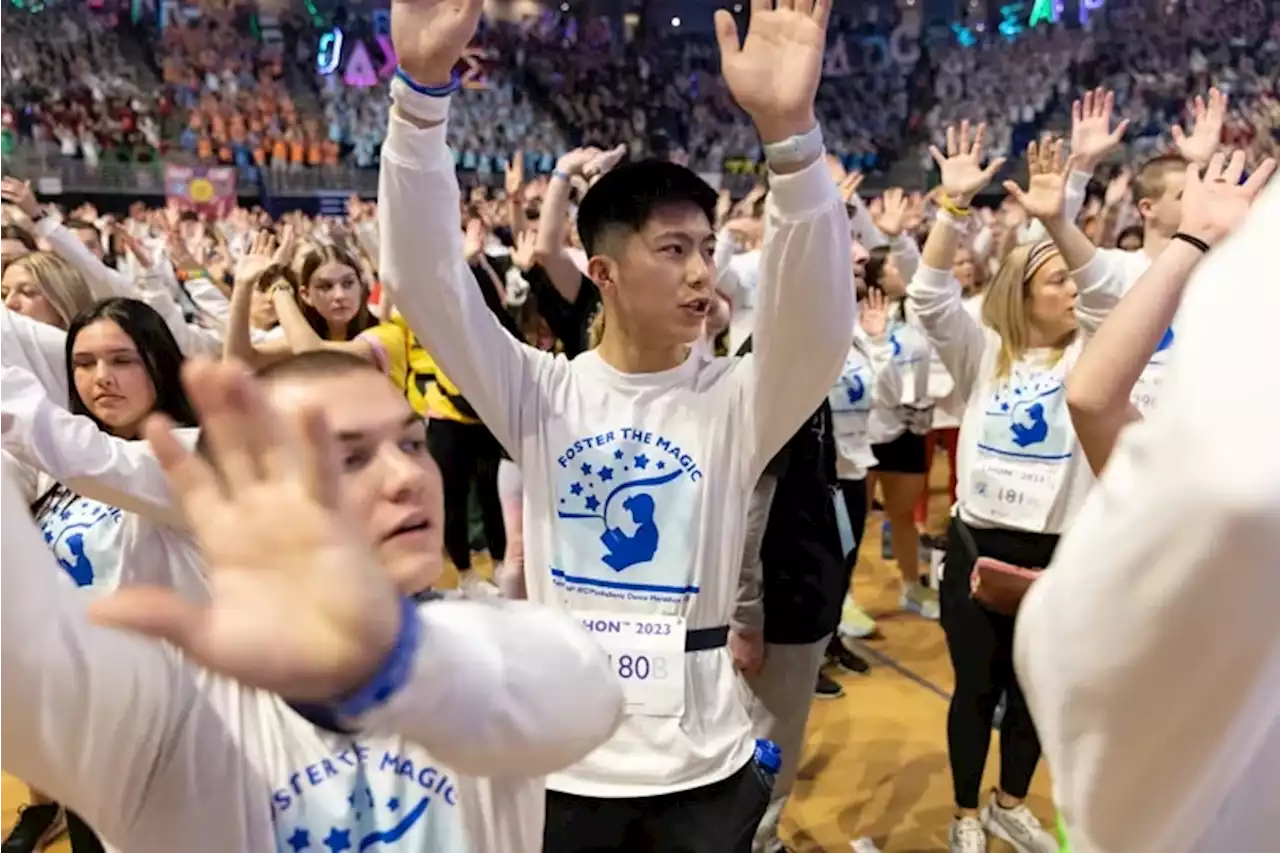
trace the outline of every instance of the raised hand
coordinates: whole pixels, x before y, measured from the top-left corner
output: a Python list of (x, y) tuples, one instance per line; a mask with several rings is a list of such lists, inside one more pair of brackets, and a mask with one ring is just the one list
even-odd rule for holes
[(1119, 172), (1107, 185), (1104, 196), (1104, 208), (1113, 209), (1119, 206), (1128, 198), (1132, 177), (1131, 171), (1126, 167)]
[(479, 218), (473, 218), (466, 225), (464, 236), (464, 257), (469, 264), (476, 264), (482, 260), (486, 231), (483, 221)]
[(716, 11), (714, 21), (721, 58), (722, 75), (736, 101), (751, 118), (765, 144), (778, 142), (809, 131), (815, 125), (814, 102), (823, 64), (827, 25), (833, 0), (775, 0), (752, 0), (748, 30), (744, 41), (740, 46), (738, 30), (731, 13), (723, 9)]
[(528, 271), (534, 266), (536, 257), (536, 231), (526, 229), (515, 236), (515, 246), (510, 256), (512, 261), (518, 269), (524, 272)]
[(585, 164), (581, 170), (581, 174), (589, 183), (593, 184), (615, 167), (626, 156), (627, 148), (625, 144), (619, 144), (612, 149), (600, 153)]
[(846, 205), (852, 204), (859, 188), (864, 180), (864, 175), (861, 171), (856, 169), (847, 173), (838, 183), (838, 187), (842, 198)]
[(268, 403), (256, 382), (236, 363), (190, 360), (183, 368), (184, 385), (196, 410), (215, 463), (187, 451), (175, 439), (164, 416), (153, 416), (144, 430), (205, 556), (210, 596), (207, 604), (192, 604), (168, 588), (126, 587), (90, 606), (91, 617), (100, 623), (169, 641), (207, 669), (297, 701), (327, 701), (344, 697), (369, 680), (395, 643), (402, 619), (398, 592), (363, 536), (339, 508), (339, 459), (335, 442), (321, 414), (306, 410), (287, 415)]
[[(276, 248), (274, 235), (267, 231), (260, 231), (254, 235), (246, 252), (237, 263), (233, 278), (235, 287), (251, 286), (273, 262)], [(291, 230), (291, 226), (286, 226), (286, 230)]]
[(911, 203), (902, 189), (894, 187), (886, 190), (881, 200), (881, 211), (879, 217), (876, 221), (876, 225), (885, 236), (892, 238), (896, 237), (902, 233), (905, 227)]
[(598, 147), (589, 146), (571, 150), (560, 157), (556, 164), (556, 170), (570, 176), (580, 175), (588, 164), (600, 158), (603, 152)]
[(1119, 145), (1128, 126), (1128, 120), (1123, 120), (1112, 130), (1111, 122), (1114, 105), (1114, 92), (1100, 87), (1085, 93), (1083, 98), (1072, 102), (1072, 112), (1071, 153), (1075, 158), (1077, 168), (1091, 173), (1104, 156)]
[(884, 334), (888, 326), (889, 306), (887, 298), (880, 287), (872, 287), (867, 290), (866, 296), (860, 307), (859, 314), (859, 322), (864, 332), (871, 338), (878, 338)]
[(1039, 143), (1033, 142), (1028, 145), (1027, 158), (1029, 173), (1028, 189), (1024, 192), (1014, 181), (1007, 181), (1002, 185), (1029, 215), (1042, 220), (1055, 218), (1061, 215), (1064, 202), (1067, 175), (1073, 164), (1073, 160), (1064, 159), (1064, 146), (1062, 140), (1046, 140)]
[(522, 151), (516, 151), (508, 163), (505, 172), (505, 189), (507, 197), (511, 199), (517, 199), (522, 196), (525, 184), (524, 158)]
[(453, 68), (474, 36), (483, 6), (483, 0), (393, 0), (391, 7), (391, 32), (393, 45), (401, 67), (414, 80), (425, 85), (440, 86), (450, 82)]
[(0, 180), (0, 199), (13, 204), (24, 214), (33, 221), (39, 218), (42, 212), (38, 202), (28, 182), (6, 177)]
[(1203, 176), (1194, 164), (1188, 166), (1183, 194), (1182, 216), (1179, 231), (1200, 239), (1211, 246), (1218, 243), (1235, 229), (1246, 216), (1253, 202), (1276, 170), (1276, 161), (1269, 158), (1259, 165), (1242, 185), (1241, 183), (1246, 157), (1245, 152), (1237, 150), (1227, 159), (1222, 152), (1213, 154)]
[(1209, 91), (1209, 100), (1207, 105), (1202, 97), (1197, 96), (1191, 104), (1195, 121), (1191, 136), (1187, 136), (1181, 126), (1175, 124), (1172, 129), (1172, 135), (1179, 154), (1190, 162), (1205, 167), (1218, 147), (1226, 115), (1228, 100), (1227, 96), (1214, 87)]
[(945, 156), (934, 145), (928, 150), (940, 169), (942, 189), (953, 203), (962, 206), (967, 206), (978, 193), (989, 184), (995, 174), (1004, 165), (1005, 157), (996, 158), (983, 169), (982, 164), (982, 147), (987, 126), (981, 123), (971, 135), (970, 124), (966, 119), (958, 128), (953, 125), (948, 127), (946, 135), (947, 152)]

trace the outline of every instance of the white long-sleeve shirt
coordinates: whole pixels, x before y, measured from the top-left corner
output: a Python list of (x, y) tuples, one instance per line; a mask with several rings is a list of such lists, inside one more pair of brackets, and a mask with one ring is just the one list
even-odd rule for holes
[(754, 742), (728, 649), (683, 653), (682, 631), (729, 625), (737, 590), (749, 497), (766, 464), (819, 405), (841, 370), (856, 317), (847, 221), (835, 187), (821, 160), (798, 173), (773, 177), (767, 210), (753, 355), (730, 359), (690, 358), (676, 368), (652, 374), (622, 374), (588, 351), (571, 362), (520, 344), (504, 331), (476, 291), (462, 257), (459, 191), (442, 124), (422, 130), (399, 116), (401, 108), (427, 120), (444, 120), (449, 100), (425, 98), (393, 83), (396, 104), (382, 153), (379, 202), (384, 271), (396, 304), (444, 372), (455, 382), (525, 474), (525, 569), (529, 598), (610, 625), (660, 625), (655, 639), (600, 635), (617, 657), (619, 677), (626, 677), (621, 657), (652, 654), (663, 662), (667, 678), (627, 682), (629, 713), (612, 739), (577, 765), (548, 779), (553, 790), (599, 797), (648, 796), (699, 787), (728, 777), (750, 761)]
[(877, 462), (873, 452), (869, 421), (874, 408), (895, 408), (901, 404), (903, 379), (894, 361), (892, 344), (886, 334), (872, 339), (859, 329), (847, 356), (841, 374), (827, 396), (831, 407), (837, 456), (836, 464), (838, 478), (848, 480), (862, 480)]
[(1015, 635), (1016, 664), (1054, 780), (1054, 794), (1076, 853), (1271, 853), (1277, 849), (1275, 818), (1280, 807), (1280, 640), (1274, 606), (1280, 594), (1280, 461), (1271, 444), (1280, 433), (1280, 413), (1272, 355), (1280, 302), (1274, 240), (1280, 232), (1280, 184), (1273, 183), (1240, 231), (1206, 260), (1191, 282), (1212, 295), (1185, 311), (1159, 409), (1124, 432), (1088, 501), (1060, 542), (1050, 567), (1032, 588), (1021, 608)]
[(541, 775), (578, 759), (613, 731), (622, 701), (604, 655), (580, 625), (549, 609), (521, 603), (434, 602), (418, 608), (423, 640), (409, 685), (366, 718), (355, 736), (326, 732), (276, 696), (209, 673), (163, 644), (91, 625), (84, 616), (84, 599), (57, 578), (58, 570), (6, 474), (3, 485), (2, 657), (0, 701), (5, 769), (78, 811), (112, 846), (135, 853), (383, 849), (464, 853), (536, 853), (541, 850), (544, 797)]
[[(957, 510), (962, 520), (977, 527), (999, 527), (1036, 532), (1057, 533), (1066, 530), (1094, 480), (1079, 450), (1065, 401), (1065, 378), (1089, 335), (1095, 332), (1117, 301), (1117, 296), (1104, 286), (1080, 287), (1075, 305), (1080, 331), (1059, 359), (1050, 349), (1030, 349), (1015, 363), (1009, 376), (996, 377), (996, 364), (1001, 345), (997, 332), (979, 322), (965, 307), (960, 286), (951, 272), (921, 266), (907, 290), (911, 306), (955, 383), (956, 392), (966, 401), (957, 450)], [(952, 227), (942, 221), (934, 227)]]
[(23, 368), (36, 377), (52, 399), (60, 406), (65, 407), (69, 399), (69, 386), (66, 353), (66, 334), (63, 330), (27, 317), (0, 305), (0, 343), (2, 347), (4, 364)]

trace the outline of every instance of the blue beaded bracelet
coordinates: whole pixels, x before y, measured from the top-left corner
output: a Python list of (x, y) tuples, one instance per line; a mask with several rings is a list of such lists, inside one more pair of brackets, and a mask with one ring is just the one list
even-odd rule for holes
[(353, 693), (329, 706), (334, 715), (341, 720), (354, 720), (384, 704), (405, 686), (412, 676), (421, 635), (421, 624), (417, 615), (417, 602), (407, 597), (401, 601), (401, 627), (395, 644), (372, 678)]
[(428, 86), (417, 81), (413, 78), (401, 67), (397, 67), (395, 77), (399, 79), (409, 88), (413, 91), (426, 96), (439, 98), (448, 96), (458, 91), (461, 87), (461, 77), (456, 71), (451, 74), (450, 82), (443, 86)]

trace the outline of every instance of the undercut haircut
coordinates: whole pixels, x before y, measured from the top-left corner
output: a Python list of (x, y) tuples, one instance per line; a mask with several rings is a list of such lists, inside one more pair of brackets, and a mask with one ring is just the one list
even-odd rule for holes
[(1175, 172), (1185, 172), (1189, 162), (1180, 155), (1171, 153), (1157, 156), (1144, 163), (1138, 170), (1134, 178), (1132, 191), (1134, 205), (1145, 199), (1154, 201), (1160, 199), (1165, 193), (1168, 174)]
[(583, 248), (589, 257), (600, 253), (605, 242), (613, 235), (630, 236), (642, 230), (658, 208), (691, 204), (702, 211), (710, 224), (714, 224), (717, 193), (691, 169), (667, 161), (645, 160), (620, 165), (603, 176), (585, 195), (578, 209), (577, 225)]
[(257, 378), (264, 382), (273, 382), (285, 379), (307, 379), (321, 377), (330, 377), (347, 373), (365, 371), (384, 377), (383, 373), (376, 365), (365, 359), (351, 353), (333, 349), (324, 348), (295, 354), (261, 368), (256, 373)]

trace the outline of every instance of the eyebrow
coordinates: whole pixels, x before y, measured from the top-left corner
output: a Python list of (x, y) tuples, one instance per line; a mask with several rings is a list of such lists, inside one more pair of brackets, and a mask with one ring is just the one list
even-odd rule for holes
[[(371, 430), (348, 430), (335, 432), (335, 438), (341, 443), (351, 443), (360, 441), (365, 439)], [(402, 419), (396, 425), (399, 430), (403, 430), (416, 424), (423, 423), (423, 418), (415, 413), (410, 413)]]
[(659, 241), (671, 239), (679, 239), (686, 242), (693, 243), (703, 243), (714, 240), (716, 236), (715, 232), (709, 231), (700, 236), (692, 234), (686, 231), (675, 230), (673, 229), (660, 232), (654, 237), (654, 241)]
[(128, 348), (123, 347), (119, 348), (113, 348), (99, 352), (90, 350), (73, 353), (73, 359), (83, 356), (92, 356), (97, 357), (103, 355), (118, 355), (122, 354), (137, 355), (139, 351), (135, 348)]

